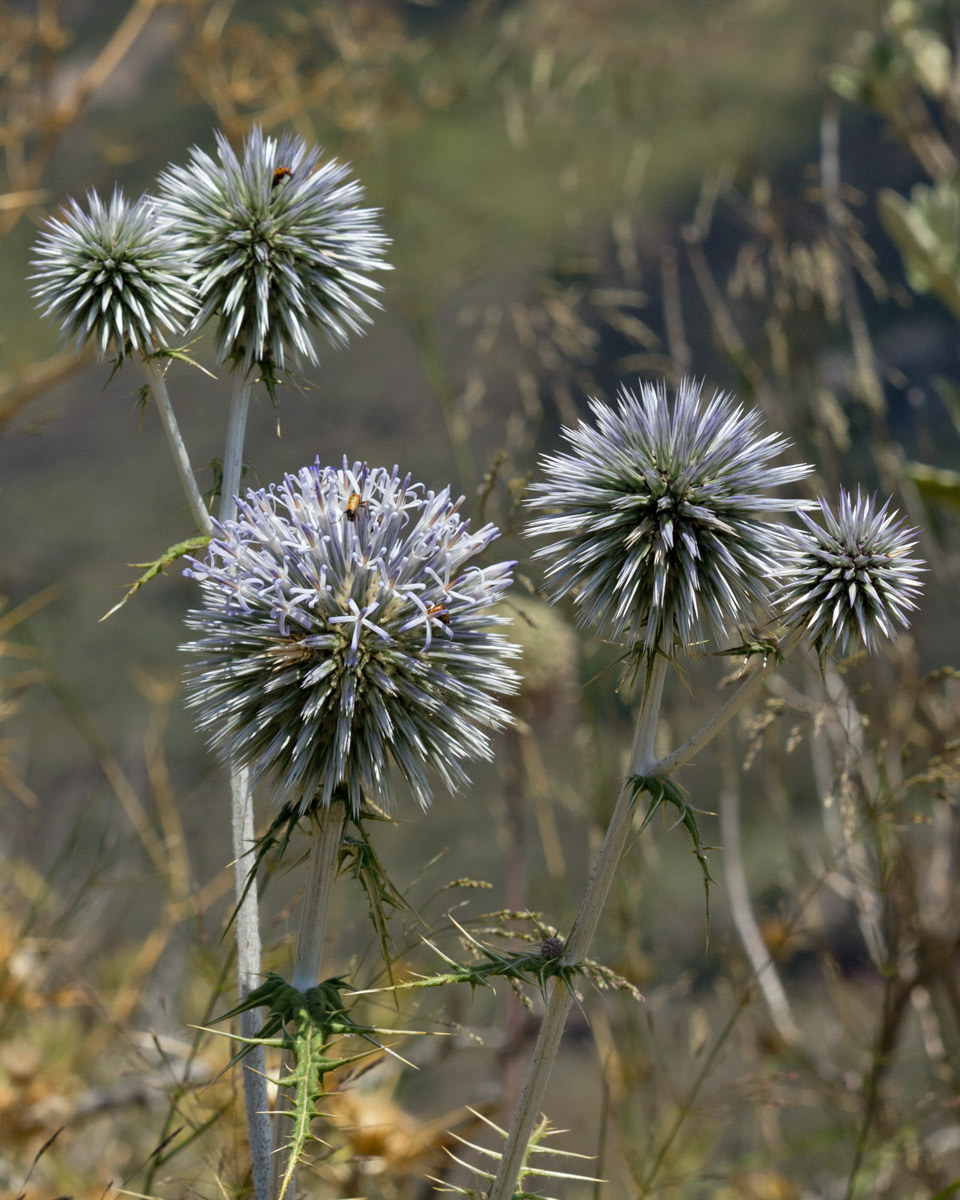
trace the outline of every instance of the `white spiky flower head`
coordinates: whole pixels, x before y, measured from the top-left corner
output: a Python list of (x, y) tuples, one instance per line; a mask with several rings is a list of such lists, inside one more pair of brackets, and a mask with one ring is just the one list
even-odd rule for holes
[(518, 678), (507, 662), (518, 652), (497, 630), (509, 620), (491, 610), (511, 581), (512, 561), (479, 567), (474, 561), (499, 533), (491, 524), (473, 534), (447, 489), (434, 493), (393, 471), (345, 462), (341, 470), (316, 464), (238, 502), (238, 519), (221, 524), (204, 561), (194, 561), (186, 572), (200, 583), (204, 608), (188, 613), (187, 624), (201, 636), (186, 648), (203, 656), (187, 677), (191, 703), (200, 711), (198, 723), (225, 760), (248, 766), (258, 778), (266, 778), (283, 807), (302, 812), (344, 787), (355, 813), (365, 797), (381, 805), (389, 804), (388, 769), (392, 760), (424, 807), (430, 800), (432, 774), (452, 789), (467, 780), (462, 762), (491, 756), (490, 733), (510, 720), (496, 696), (517, 691)]
[(169, 333), (180, 331), (196, 311), (182, 239), (158, 211), (155, 199), (146, 195), (131, 204), (117, 188), (107, 204), (93, 191), (89, 192), (87, 212), (72, 198), (61, 217), (49, 219), (34, 249), (32, 292), (44, 315), (59, 319), (64, 337), (76, 339), (77, 353), (89, 341), (95, 345), (99, 359), (113, 352), (121, 359), (131, 350), (150, 355)]
[(838, 509), (835, 514), (822, 496), (819, 501), (822, 526), (805, 513), (800, 513), (805, 528), (788, 530), (792, 545), (783, 582), (776, 599), (784, 621), (805, 633), (822, 657), (828, 650), (846, 654), (848, 647), (862, 646), (871, 652), (878, 648), (880, 637), (895, 638), (898, 626), (907, 627), (922, 587), (919, 575), (925, 569), (922, 560), (908, 556), (916, 541), (917, 530), (907, 528), (888, 501), (877, 510), (875, 497), (864, 497), (858, 488), (856, 501), (841, 487)]
[(230, 361), (248, 372), (255, 364), (268, 380), (284, 366), (287, 355), (314, 363), (318, 357), (310, 330), (317, 328), (333, 345), (341, 345), (372, 320), (368, 309), (380, 307), (375, 297), (381, 288), (369, 273), (388, 268), (382, 257), (389, 242), (377, 225), (377, 210), (360, 207), (363, 190), (336, 159), (319, 164), (321, 151), (299, 136), (265, 137), (259, 126), (253, 127), (238, 157), (223, 134), (216, 133), (219, 162), (195, 146), (186, 166), (171, 166), (159, 179), (163, 205), (186, 239), (201, 305), (193, 325), (198, 328), (216, 316), (218, 361)]
[(807, 465), (767, 465), (790, 444), (778, 435), (760, 435), (760, 413), (748, 412), (720, 391), (705, 401), (698, 383), (685, 379), (671, 402), (664, 387), (642, 382), (638, 395), (622, 386), (615, 409), (594, 398), (590, 405), (597, 424), (562, 430), (573, 451), (544, 457), (545, 480), (534, 485), (531, 504), (547, 512), (532, 523), (529, 532), (554, 539), (536, 554), (551, 561), (546, 574), (555, 599), (572, 591), (582, 621), (649, 653), (659, 646), (690, 646), (710, 635), (719, 637), (767, 600), (771, 578), (776, 574), (782, 534), (764, 518), (768, 513), (797, 507), (802, 501), (772, 497), (772, 489), (797, 481), (811, 470)]

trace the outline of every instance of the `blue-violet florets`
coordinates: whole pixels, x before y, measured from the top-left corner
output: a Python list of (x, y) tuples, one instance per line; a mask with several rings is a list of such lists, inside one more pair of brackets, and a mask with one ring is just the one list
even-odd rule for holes
[(429, 803), (431, 771), (451, 789), (466, 780), (461, 760), (491, 757), (489, 734), (510, 719), (494, 697), (516, 691), (518, 678), (507, 662), (518, 652), (496, 629), (508, 620), (490, 610), (511, 582), (512, 561), (481, 567), (471, 562), (499, 533), (491, 524), (472, 534), (447, 489), (435, 494), (392, 471), (344, 462), (342, 470), (317, 464), (238, 501), (238, 519), (221, 524), (204, 561), (194, 561), (186, 573), (200, 582), (204, 608), (190, 612), (186, 622), (201, 635), (186, 648), (204, 657), (188, 674), (189, 701), (200, 710), (199, 723), (224, 759), (250, 767), (256, 777), (268, 777), (279, 803), (303, 811), (345, 787), (354, 812), (365, 798), (381, 805), (388, 803), (388, 763), (395, 762), (422, 805)]

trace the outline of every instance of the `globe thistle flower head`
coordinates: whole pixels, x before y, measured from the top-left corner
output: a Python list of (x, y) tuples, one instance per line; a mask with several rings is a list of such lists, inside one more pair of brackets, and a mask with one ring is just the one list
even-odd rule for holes
[(303, 812), (316, 802), (328, 804), (336, 788), (345, 787), (354, 812), (365, 798), (384, 806), (389, 803), (388, 768), (391, 760), (424, 807), (430, 802), (432, 774), (452, 789), (465, 781), (464, 760), (491, 757), (489, 733), (510, 720), (496, 696), (517, 690), (518, 678), (507, 662), (518, 652), (496, 629), (509, 621), (491, 610), (511, 581), (512, 561), (481, 567), (473, 561), (499, 534), (490, 524), (473, 534), (447, 489), (434, 493), (392, 471), (344, 462), (341, 470), (316, 464), (238, 502), (238, 519), (219, 525), (204, 562), (193, 560), (186, 573), (199, 581), (204, 608), (188, 613), (187, 624), (201, 636), (185, 648), (203, 657), (188, 673), (189, 702), (199, 710), (199, 724), (224, 759), (250, 767), (257, 778), (267, 778), (282, 806)]
[(76, 351), (92, 341), (101, 360), (114, 351), (121, 359), (132, 349), (146, 355), (164, 341), (165, 334), (181, 330), (196, 310), (181, 240), (157, 210), (155, 199), (145, 196), (132, 205), (117, 188), (107, 204), (94, 192), (89, 192), (87, 212), (72, 198), (61, 218), (51, 218), (34, 249), (32, 292), (44, 315), (60, 319), (63, 336), (76, 338)]
[(830, 649), (845, 655), (849, 646), (861, 645), (871, 652), (878, 648), (880, 635), (894, 639), (898, 625), (906, 628), (922, 587), (919, 576), (924, 567), (921, 560), (907, 556), (915, 543), (917, 530), (906, 528), (888, 500), (878, 511), (874, 497), (863, 497), (858, 489), (856, 501), (842, 488), (836, 514), (822, 496), (819, 501), (823, 525), (801, 512), (804, 528), (786, 530), (792, 542), (786, 575), (778, 591), (777, 602), (786, 623), (804, 629), (822, 657)]
[(311, 330), (316, 327), (333, 345), (341, 345), (372, 320), (367, 309), (380, 307), (374, 295), (381, 289), (369, 272), (388, 268), (382, 257), (388, 242), (376, 223), (376, 210), (360, 207), (362, 188), (348, 177), (348, 169), (333, 159), (320, 165), (320, 150), (298, 136), (264, 137), (259, 125), (248, 135), (239, 158), (222, 133), (217, 133), (218, 161), (194, 146), (187, 166), (171, 166), (160, 178), (162, 203), (185, 237), (194, 267), (193, 281), (201, 298), (194, 329), (216, 315), (218, 358), (249, 370), (257, 364), (267, 377), (283, 367), (288, 354), (298, 361), (318, 361)]
[(770, 576), (775, 575), (782, 534), (763, 519), (767, 513), (797, 506), (798, 500), (771, 497), (771, 489), (799, 480), (811, 469), (805, 465), (767, 465), (789, 445), (784, 438), (759, 433), (761, 418), (718, 391), (706, 402), (697, 383), (685, 380), (671, 403), (663, 386), (642, 383), (638, 395), (622, 387), (615, 409), (596, 399), (590, 402), (597, 424), (562, 430), (573, 450), (544, 457), (545, 480), (534, 485), (532, 504), (548, 513), (531, 523), (530, 533), (554, 538), (535, 555), (551, 560), (546, 575), (555, 598), (573, 592), (582, 623), (596, 626), (650, 654), (657, 646), (691, 645), (708, 635), (721, 636), (767, 597)]

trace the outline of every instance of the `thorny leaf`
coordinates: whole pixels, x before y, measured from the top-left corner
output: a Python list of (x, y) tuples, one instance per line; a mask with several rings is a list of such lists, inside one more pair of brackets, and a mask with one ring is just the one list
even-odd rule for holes
[(129, 565), (146, 569), (142, 575), (129, 587), (122, 599), (99, 619), (105, 621), (122, 607), (144, 585), (163, 572), (165, 568), (180, 558), (203, 550), (212, 538), (205, 534), (192, 537), (170, 547), (157, 559), (148, 563), (134, 563)]
[(693, 851), (699, 862), (703, 876), (705, 896), (705, 911), (707, 930), (709, 935), (709, 884), (715, 882), (710, 875), (705, 847), (701, 839), (696, 819), (697, 812), (686, 801), (677, 785), (667, 778), (650, 778), (634, 775), (627, 782), (633, 786), (633, 804), (637, 802), (644, 792), (650, 795), (650, 803), (640, 827), (640, 832), (649, 824), (657, 810), (671, 803), (679, 812), (678, 822), (686, 828), (693, 844)]

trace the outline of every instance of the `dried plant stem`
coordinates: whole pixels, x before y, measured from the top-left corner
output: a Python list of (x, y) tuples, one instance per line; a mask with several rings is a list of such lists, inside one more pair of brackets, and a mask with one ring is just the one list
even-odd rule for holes
[(198, 528), (206, 534), (212, 535), (213, 529), (209, 513), (199, 490), (186, 447), (179, 429), (166, 386), (164, 376), (153, 358), (143, 357), (143, 367), (163, 425), (185, 494)]
[(778, 1035), (787, 1046), (798, 1047), (803, 1044), (803, 1034), (794, 1020), (786, 994), (770, 953), (765, 945), (751, 905), (743, 859), (741, 840), (740, 793), (731, 768), (727, 781), (720, 792), (720, 821), (725, 880), (734, 924), (757, 980)]
[[(573, 998), (572, 990), (558, 979), (553, 984), (547, 1009), (532, 1056), (498, 1172), (490, 1193), (490, 1200), (511, 1200), (530, 1137), (539, 1115), (550, 1071), (558, 1050)], [(636, 803), (635, 789), (628, 781), (622, 788), (589, 882), (564, 950), (564, 959), (572, 962), (580, 960), (587, 954), (631, 830)], [(668, 660), (664, 654), (656, 653), (653, 659), (645, 687), (629, 762), (628, 775), (646, 774), (653, 762), (654, 740)]]

